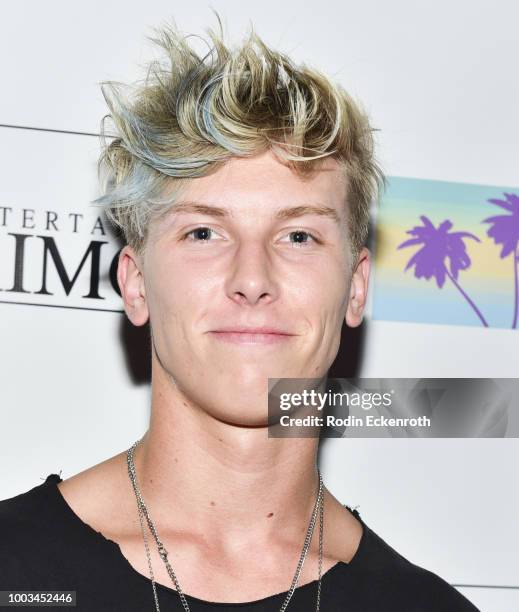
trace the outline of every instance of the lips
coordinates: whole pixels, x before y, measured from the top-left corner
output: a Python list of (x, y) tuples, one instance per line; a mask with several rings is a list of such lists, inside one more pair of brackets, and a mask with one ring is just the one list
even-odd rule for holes
[(268, 345), (286, 341), (295, 336), (295, 334), (290, 333), (285, 330), (268, 326), (254, 327), (232, 326), (210, 331), (212, 336), (219, 340), (236, 344), (241, 344)]
[(294, 335), (287, 331), (279, 328), (264, 326), (257, 327), (237, 326), (231, 326), (229, 327), (223, 327), (216, 330), (210, 330), (214, 333), (237, 333), (260, 334), (266, 334), (289, 335)]

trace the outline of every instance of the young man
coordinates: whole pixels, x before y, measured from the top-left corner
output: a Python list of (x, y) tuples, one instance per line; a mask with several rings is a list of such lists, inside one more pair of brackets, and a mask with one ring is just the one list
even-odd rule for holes
[(267, 378), (323, 378), (338, 353), (341, 325), (359, 326), (365, 309), (371, 257), (365, 246), (370, 206), (384, 178), (373, 156), (373, 142), (367, 118), (342, 88), (308, 68), (295, 66), (287, 57), (270, 49), (254, 34), (233, 52), (212, 31), (213, 52), (200, 59), (175, 29), (165, 27), (158, 40), (170, 58), (169, 68), (156, 64), (133, 100), (126, 99), (115, 85), (103, 89), (119, 136), (106, 147), (100, 165), (108, 169), (106, 194), (101, 200), (128, 242), (119, 255), (118, 280), (126, 313), (133, 325), (150, 324), (152, 348), (152, 396), (150, 425), (139, 444), (65, 480), (52, 473), (43, 484), (0, 504), (0, 589), (75, 589), (79, 610), (183, 609), (197, 611), (235, 609), (255, 611), (370, 610), (460, 611), (477, 609), (442, 578), (405, 560), (323, 486), (316, 466), (317, 438), (268, 438), (267, 433)]

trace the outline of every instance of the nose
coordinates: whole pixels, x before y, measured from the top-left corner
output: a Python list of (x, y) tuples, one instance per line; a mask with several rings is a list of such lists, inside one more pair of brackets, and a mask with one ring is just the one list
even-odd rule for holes
[(240, 244), (233, 259), (232, 268), (226, 283), (226, 292), (229, 298), (240, 304), (256, 305), (260, 302), (266, 304), (276, 301), (279, 291), (278, 285), (273, 277), (273, 267), (270, 255), (266, 247), (258, 241), (250, 240)]

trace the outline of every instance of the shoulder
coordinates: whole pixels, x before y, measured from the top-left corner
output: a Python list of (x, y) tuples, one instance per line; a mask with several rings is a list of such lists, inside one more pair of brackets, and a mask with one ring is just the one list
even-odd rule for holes
[(12, 497), (0, 500), (0, 543), (4, 542), (12, 537), (15, 532), (19, 537), (23, 532), (13, 530), (17, 527), (27, 529), (34, 525), (42, 515), (45, 510), (45, 487), (50, 483), (60, 481), (60, 476), (56, 474), (50, 474), (43, 482), (28, 490), (22, 492)]
[(103, 504), (111, 509), (113, 519), (114, 510), (117, 506), (113, 496), (119, 492), (115, 487), (111, 497), (107, 494), (114, 479), (109, 479), (106, 467), (112, 463), (109, 460), (64, 480), (59, 474), (52, 473), (37, 485), (12, 497), (0, 500), (0, 561), (17, 557), (31, 564), (31, 558), (36, 555), (57, 556), (66, 542), (70, 542), (85, 533), (81, 521), (85, 517), (96, 523), (95, 518), (101, 514), (99, 507)]
[(126, 471), (126, 462), (125, 453), (119, 453), (60, 482), (58, 486), (61, 498), (81, 522), (115, 540), (119, 530), (123, 530), (128, 523), (133, 517), (134, 506), (132, 497), (128, 495), (130, 485), (125, 477)]
[(416, 582), (417, 586), (414, 595), (422, 599), (426, 610), (449, 610), (453, 612), (479, 612), (475, 605), (459, 591), (444, 579), (435, 573), (417, 565), (411, 564), (415, 569), (419, 577)]
[(384, 599), (390, 598), (394, 603), (398, 602), (399, 606), (422, 612), (430, 612), (440, 610), (448, 610), (452, 612), (478, 612), (477, 608), (458, 590), (437, 574), (412, 562), (399, 553), (360, 519), (363, 523), (364, 532), (357, 556), (352, 567), (355, 571), (355, 576), (372, 594), (374, 604), (381, 605)]
[(49, 486), (60, 480), (60, 476), (56, 474), (50, 474), (45, 481), (28, 490), (6, 499), (0, 500), (0, 577), (3, 583), (8, 579), (10, 587), (20, 583), (26, 584), (26, 580), (32, 575), (33, 569), (32, 565), (37, 557), (41, 555), (41, 551), (47, 550), (48, 539), (52, 529), (52, 506), (48, 502), (48, 494)]
[(452, 612), (479, 612), (475, 605), (445, 579), (433, 572), (408, 561), (407, 566), (396, 583), (401, 592), (401, 599), (422, 606), (418, 609), (430, 612), (441, 610), (448, 610)]
[(337, 602), (346, 603), (354, 596), (359, 605), (368, 610), (413, 610), (413, 612), (436, 612), (440, 610), (449, 610), (449, 612), (478, 612), (477, 608), (460, 592), (446, 580), (437, 574), (412, 562), (401, 554), (366, 524), (359, 512), (346, 505), (339, 504), (332, 495), (329, 504), (328, 540), (329, 546), (325, 546), (325, 550), (331, 551), (333, 557), (340, 560), (344, 565), (338, 573), (342, 577), (336, 582)]
[[(89, 566), (93, 566), (106, 556), (106, 539), (98, 530), (102, 522), (99, 517), (104, 514), (99, 507), (107, 502), (105, 488), (110, 485), (104, 480), (105, 470), (90, 468), (83, 473), (64, 481), (59, 474), (49, 474), (45, 480), (31, 489), (9, 498), (0, 500), (0, 584), (6, 584), (11, 588), (29, 589), (49, 586), (61, 578), (65, 579), (69, 573), (78, 570), (78, 564), (86, 563), (80, 559), (76, 561), (73, 551), (87, 552)], [(110, 519), (117, 525), (121, 515), (117, 515), (114, 509), (117, 505), (111, 496)], [(113, 546), (110, 555), (114, 554)], [(63, 484), (65, 495), (61, 489)]]

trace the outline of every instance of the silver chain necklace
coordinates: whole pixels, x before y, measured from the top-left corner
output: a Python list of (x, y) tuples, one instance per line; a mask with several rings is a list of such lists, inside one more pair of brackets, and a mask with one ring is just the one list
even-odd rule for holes
[[(159, 538), (155, 526), (150, 517), (138, 485), (133, 456), (133, 452), (142, 439), (138, 439), (128, 450), (127, 455), (128, 473), (135, 493), (138, 509), (139, 519), (145, 547), (155, 603), (156, 611), (160, 612), (159, 604), (151, 561), (151, 557), (147, 538), (144, 527), (143, 517), (146, 518), (149, 528), (156, 542), (159, 555), (163, 561), (180, 599), (185, 611), (190, 612), (190, 609), (175, 573), (168, 560), (168, 552)], [(279, 612), (285, 612), (296, 588), (311, 541), (317, 517), (319, 511), (319, 544), (318, 577), (316, 612), (320, 610), (321, 583), (322, 571), (324, 507), (323, 498), (323, 483), (321, 474), (318, 469), (319, 486), (318, 492), (302, 550), (291, 586)]]

